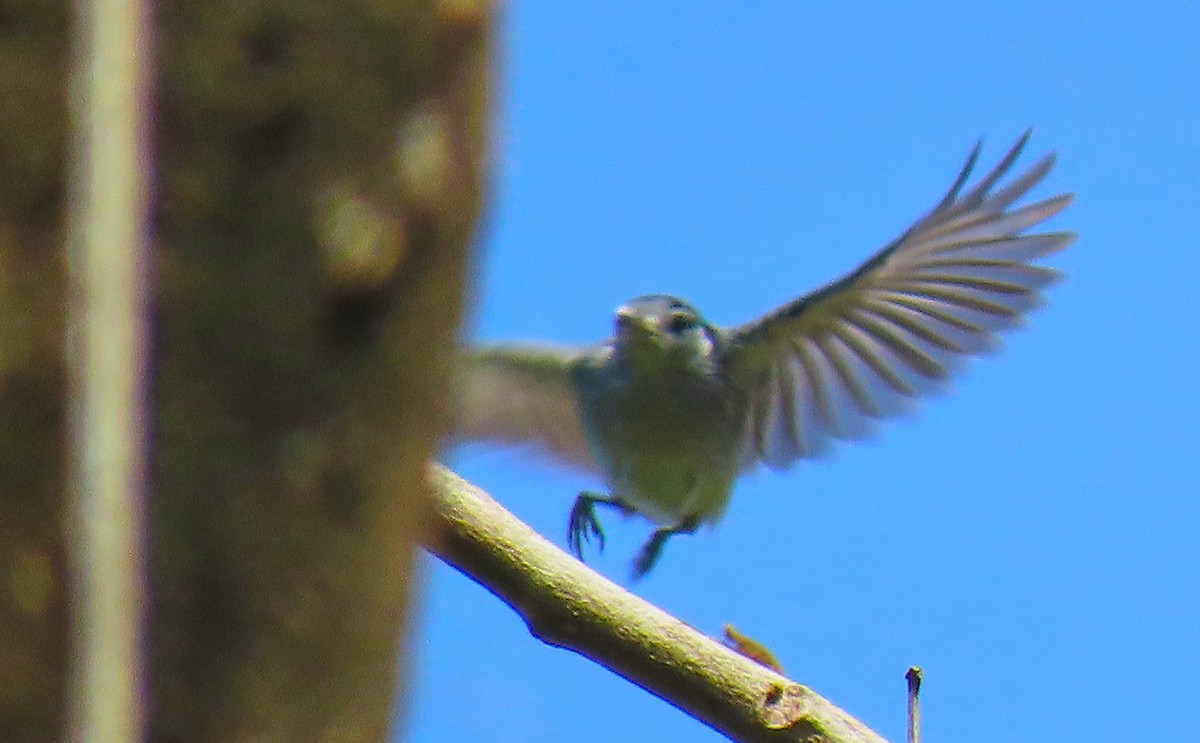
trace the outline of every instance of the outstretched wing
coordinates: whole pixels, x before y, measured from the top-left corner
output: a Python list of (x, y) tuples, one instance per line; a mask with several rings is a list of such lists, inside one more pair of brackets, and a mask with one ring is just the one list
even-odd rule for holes
[(1041, 303), (1040, 291), (1058, 279), (1058, 272), (1031, 262), (1067, 247), (1076, 236), (1068, 232), (1025, 233), (1069, 206), (1074, 196), (1065, 193), (1021, 208), (1009, 208), (1044, 178), (1056, 162), (1051, 152), (1004, 187), (996, 187), (1017, 159), (1029, 137), (1028, 131), (991, 172), (966, 193), (961, 193), (980, 153), (978, 144), (949, 191), (934, 209), (854, 272), (755, 321), (727, 332), (726, 369), (750, 400), (743, 446), (743, 467), (761, 462), (778, 469), (821, 453), (833, 438), (857, 438), (872, 431), (874, 420), (909, 408), (914, 398), (942, 387), (958, 360), (988, 351), (996, 344), (996, 334), (1021, 324), (1023, 315)]
[(467, 352), (461, 359), (451, 400), (453, 438), (459, 442), (478, 441), (504, 445), (529, 447), (558, 461), (583, 470), (596, 471), (596, 466), (588, 450), (579, 415), (571, 377), (571, 366), (581, 353), (579, 349), (555, 346), (526, 344), (503, 344), (483, 347)]

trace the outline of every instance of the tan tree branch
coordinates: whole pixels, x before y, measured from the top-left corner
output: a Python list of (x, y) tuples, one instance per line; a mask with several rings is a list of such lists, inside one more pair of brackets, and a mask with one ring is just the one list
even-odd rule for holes
[(496, 503), (489, 495), (437, 464), (429, 472), (438, 530), (427, 547), (436, 555), (495, 594), (524, 618), (532, 634), (549, 644), (571, 650), (606, 667), (731, 738), (742, 741), (804, 741), (808, 743), (883, 743), (884, 739), (815, 692), (741, 656), (661, 610), (617, 586), (558, 549)]
[(141, 160), (146, 150), (145, 69), (144, 3), (125, 0), (88, 0), (77, 5), (73, 60), (71, 216), (69, 231), (71, 342), (67, 345), (72, 401), (70, 408), (72, 510), (69, 524), (73, 618), (72, 681), (68, 728), (70, 740), (101, 743), (142, 740), (144, 560), (144, 378), (146, 222), (147, 202)]

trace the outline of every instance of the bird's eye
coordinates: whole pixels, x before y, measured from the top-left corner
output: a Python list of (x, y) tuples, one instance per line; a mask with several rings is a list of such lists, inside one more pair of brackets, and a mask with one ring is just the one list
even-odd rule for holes
[(676, 312), (671, 315), (667, 326), (669, 332), (675, 334), (684, 332), (694, 326), (695, 320), (693, 316), (689, 314), (681, 312)]

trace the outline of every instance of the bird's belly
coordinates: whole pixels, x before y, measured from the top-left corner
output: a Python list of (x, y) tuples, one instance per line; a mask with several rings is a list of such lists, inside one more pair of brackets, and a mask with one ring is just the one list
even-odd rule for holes
[(612, 394), (591, 400), (583, 412), (592, 452), (606, 475), (611, 493), (656, 523), (671, 526), (687, 519), (715, 523), (724, 511), (737, 472), (741, 422), (716, 390), (674, 389), (634, 395)]
[(654, 457), (648, 454), (636, 457), (619, 464), (609, 474), (610, 486), (614, 495), (657, 524), (672, 526), (689, 519), (712, 523), (719, 519), (727, 504), (732, 486), (732, 478), (712, 470), (712, 462), (689, 461), (685, 458)]

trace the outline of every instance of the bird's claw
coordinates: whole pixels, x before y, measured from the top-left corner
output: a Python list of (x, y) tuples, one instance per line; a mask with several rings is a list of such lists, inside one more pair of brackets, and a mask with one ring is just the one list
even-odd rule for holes
[(654, 566), (659, 558), (666, 542), (671, 537), (678, 534), (689, 534), (695, 532), (701, 522), (697, 516), (689, 516), (673, 526), (660, 528), (654, 531), (650, 538), (639, 551), (634, 561), (632, 569), (632, 579), (638, 580), (645, 576)]
[(633, 563), (632, 570), (632, 578), (639, 581), (651, 570), (658, 559), (667, 539), (673, 534), (668, 530), (661, 529), (655, 531), (650, 538), (639, 551)]
[(572, 552), (578, 559), (583, 560), (582, 552), (583, 544), (591, 542), (595, 538), (598, 551), (603, 552), (605, 545), (605, 535), (595, 512), (596, 497), (584, 493), (578, 496), (570, 512), (568, 528), (568, 543)]

